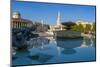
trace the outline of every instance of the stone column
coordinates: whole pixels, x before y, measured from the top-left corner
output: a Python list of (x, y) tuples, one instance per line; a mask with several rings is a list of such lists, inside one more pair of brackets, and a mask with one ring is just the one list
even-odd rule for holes
[(17, 21), (15, 24), (15, 28), (17, 28)]

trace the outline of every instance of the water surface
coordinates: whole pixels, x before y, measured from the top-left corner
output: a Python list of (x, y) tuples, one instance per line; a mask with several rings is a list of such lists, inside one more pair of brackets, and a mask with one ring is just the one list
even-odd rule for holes
[(30, 44), (29, 47), (30, 48), (24, 51), (16, 51), (16, 54), (12, 57), (14, 57), (12, 63), (13, 61), (13, 65), (20, 65), (39, 64), (58, 63), (73, 62), (88, 61), (94, 61), (96, 60), (95, 51), (96, 47), (95, 49), (95, 38), (89, 38), (87, 37), (75, 39), (55, 39), (52, 37), (38, 37), (40, 38), (35, 38), (31, 39), (28, 43)]

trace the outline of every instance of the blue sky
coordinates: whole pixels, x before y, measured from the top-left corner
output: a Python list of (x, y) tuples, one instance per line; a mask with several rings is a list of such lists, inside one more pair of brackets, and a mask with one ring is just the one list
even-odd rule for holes
[(81, 20), (91, 22), (95, 22), (95, 6), (89, 6), (71, 5), (65, 4), (67, 5), (63, 4), (56, 4), (44, 3), (30, 2), (22, 2), (16, 1), (18, 2), (13, 1), (12, 4), (12, 12), (19, 11), (21, 13), (21, 17), (25, 18), (26, 19), (32, 20), (33, 22), (35, 21), (39, 21), (44, 20), (44, 22), (48, 23), (46, 24), (50, 24), (52, 25), (56, 24), (57, 14), (59, 10), (61, 14), (61, 20), (62, 22), (67, 21), (76, 21), (80, 19)]

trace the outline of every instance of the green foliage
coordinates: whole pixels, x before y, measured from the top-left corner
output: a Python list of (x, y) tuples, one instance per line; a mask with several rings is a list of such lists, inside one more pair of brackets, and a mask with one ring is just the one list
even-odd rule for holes
[(78, 24), (80, 25), (76, 25), (72, 27), (72, 30), (77, 31), (84, 32), (84, 28), (82, 24)]
[(96, 25), (97, 24), (93, 23), (93, 27), (92, 31), (95, 32), (96, 30)]
[(93, 29), (91, 29), (91, 24), (86, 24), (84, 29), (84, 26), (82, 24), (77, 25), (73, 26), (72, 30), (77, 31), (83, 32), (87, 32), (91, 31), (95, 32), (95, 24), (93, 24)]
[(84, 28), (82, 24), (80, 24), (78, 25), (78, 29), (80, 32), (84, 32)]
[(62, 24), (69, 27), (72, 26), (76, 25), (75, 24), (74, 22), (69, 21), (67, 22), (63, 22)]
[(85, 31), (86, 32), (92, 31), (91, 30), (91, 25), (90, 24), (86, 24)]
[(80, 31), (78, 29), (78, 25), (74, 25), (71, 30), (76, 31)]
[(66, 26), (65, 29), (67, 30), (71, 30), (72, 28), (75, 24), (76, 23), (70, 21), (68, 22), (63, 22), (62, 25)]

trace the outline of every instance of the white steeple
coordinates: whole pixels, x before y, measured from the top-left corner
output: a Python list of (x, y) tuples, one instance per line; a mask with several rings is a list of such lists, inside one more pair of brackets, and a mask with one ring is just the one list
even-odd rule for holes
[(41, 20), (41, 24), (44, 24), (44, 20)]
[(57, 21), (56, 20), (58, 26), (59, 24), (60, 26), (60, 12), (58, 12)]

